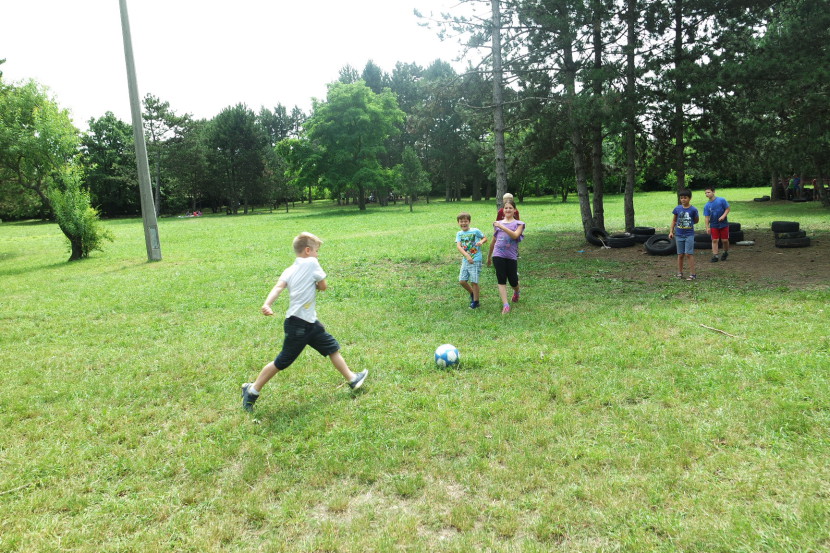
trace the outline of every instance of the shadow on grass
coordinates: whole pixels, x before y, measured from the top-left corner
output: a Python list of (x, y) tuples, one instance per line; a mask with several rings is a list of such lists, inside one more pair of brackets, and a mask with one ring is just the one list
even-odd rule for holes
[[(0, 270), (0, 277), (5, 276), (14, 276), (32, 273), (40, 273), (44, 271), (55, 270), (55, 269), (64, 268), (67, 266), (68, 261), (64, 260), (63, 261), (35, 266), (28, 266), (15, 269)], [(19, 257), (21, 254), (16, 254), (12, 255), (4, 255), (0, 257), (0, 261), (4, 261), (15, 257)]]

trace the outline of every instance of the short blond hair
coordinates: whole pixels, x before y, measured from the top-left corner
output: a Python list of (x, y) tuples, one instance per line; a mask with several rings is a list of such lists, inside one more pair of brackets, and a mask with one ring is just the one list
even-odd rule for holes
[(514, 199), (514, 196), (510, 193), (508, 192), (503, 195), (503, 201), (512, 200)]
[(302, 254), (307, 247), (316, 250), (322, 245), (323, 241), (313, 234), (308, 232), (303, 232), (293, 239), (293, 248), (296, 254)]

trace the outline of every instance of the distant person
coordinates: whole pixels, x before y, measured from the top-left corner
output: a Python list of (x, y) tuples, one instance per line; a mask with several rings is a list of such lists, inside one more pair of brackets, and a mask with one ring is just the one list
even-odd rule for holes
[(787, 199), (791, 200), (795, 199), (799, 197), (800, 182), (800, 178), (795, 174), (793, 174), (789, 182), (789, 185), (787, 189)]
[[(504, 193), (502, 200), (502, 205), (507, 201), (514, 201), (514, 196), (510, 193)], [(504, 211), (502, 206), (498, 211), (496, 220), (504, 220)], [(520, 220), (519, 210), (516, 208), (514, 215), (514, 219)]]
[(462, 212), (457, 217), (457, 221), (461, 230), (457, 231), (455, 240), (458, 251), (462, 254), (461, 267), (459, 275), (459, 283), (470, 295), (470, 308), (475, 309), (479, 307), (480, 293), (479, 279), (482, 263), (481, 246), (487, 242), (487, 237), (477, 228), (470, 228), (471, 216), (468, 212)]
[(495, 221), (493, 238), (494, 246), (492, 254), (488, 255), (487, 265), (495, 267), (499, 293), (503, 305), (502, 314), (510, 313), (511, 308), (507, 298), (506, 286), (508, 282), (513, 289), (512, 303), (518, 302), (520, 293), (518, 274), (518, 263), (519, 243), (523, 238), (525, 223), (513, 217), (516, 210), (515, 203), (511, 200), (506, 200), (503, 205), (504, 219)]
[(675, 238), (677, 248), (678, 278), (684, 278), (684, 261), (688, 261), (688, 266), (690, 273), (686, 280), (696, 280), (694, 256), (694, 224), (699, 223), (699, 212), (691, 203), (692, 192), (686, 188), (677, 192), (681, 203), (672, 210), (673, 217), (670, 228), (669, 239)]
[(726, 261), (729, 254), (729, 225), (727, 217), (730, 212), (730, 207), (728, 202), (724, 198), (716, 196), (714, 187), (706, 187), (705, 194), (708, 200), (704, 207), (704, 212), (706, 231), (711, 234), (712, 242), (712, 255), (711, 262), (718, 262), (719, 241), (723, 241), (723, 252), (720, 260)]
[(288, 368), (296, 359), (306, 346), (311, 346), (323, 356), (327, 356), (352, 389), (360, 389), (368, 373), (368, 369), (357, 373), (351, 371), (340, 353), (340, 346), (336, 339), (328, 333), (317, 318), (316, 309), (316, 292), (327, 290), (326, 275), (318, 261), (318, 254), (322, 241), (311, 233), (303, 232), (294, 239), (293, 246), (296, 256), (295, 262), (281, 274), (276, 284), (268, 295), (261, 309), (262, 313), (267, 316), (275, 315), (271, 305), (286, 288), (289, 292), (289, 305), (284, 322), (284, 339), (282, 349), (277, 357), (263, 368), (255, 382), (242, 384), (242, 405), (245, 410), (252, 411), (264, 385), (279, 372)]

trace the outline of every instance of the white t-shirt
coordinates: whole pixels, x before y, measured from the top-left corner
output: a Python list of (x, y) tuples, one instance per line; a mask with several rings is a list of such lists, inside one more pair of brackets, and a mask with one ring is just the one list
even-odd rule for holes
[(292, 265), (283, 271), (278, 280), (286, 282), (290, 300), (286, 318), (294, 316), (311, 323), (317, 321), (316, 306), (316, 284), (327, 277), (317, 258), (313, 257), (302, 258), (298, 257)]

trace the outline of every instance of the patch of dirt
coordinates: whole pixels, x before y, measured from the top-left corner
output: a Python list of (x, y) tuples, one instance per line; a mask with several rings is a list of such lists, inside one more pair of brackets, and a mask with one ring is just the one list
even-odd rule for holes
[[(696, 246), (695, 253), (696, 274), (699, 280), (728, 277), (739, 283), (753, 283), (758, 286), (776, 287), (783, 286), (795, 289), (824, 289), (830, 287), (830, 235), (807, 233), (811, 240), (811, 246), (803, 248), (775, 248), (773, 231), (744, 229), (744, 240), (756, 242), (751, 246), (742, 246), (730, 244), (728, 261), (710, 262), (711, 248), (702, 249)], [(677, 271), (677, 256), (673, 254), (666, 256), (649, 255), (641, 244), (626, 248), (599, 248), (586, 243), (582, 254), (589, 258), (620, 262), (623, 266), (614, 277), (649, 283), (659, 283), (673, 279)]]

